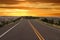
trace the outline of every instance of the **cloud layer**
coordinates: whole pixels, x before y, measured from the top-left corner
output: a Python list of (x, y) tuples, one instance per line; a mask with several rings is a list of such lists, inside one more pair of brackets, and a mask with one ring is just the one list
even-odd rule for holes
[(17, 4), (18, 2), (19, 1), (13, 0), (0, 0), (0, 4)]
[(26, 1), (30, 1), (33, 2), (31, 1), (38, 2), (42, 2), (53, 3), (60, 3), (60, 0), (28, 0)]
[[(52, 3), (59, 3), (60, 5), (60, 0), (24, 0), (22, 1), (34, 2), (41, 2)], [(23, 0), (21, 0), (0, 0), (0, 4), (15, 4), (20, 3), (18, 2)]]

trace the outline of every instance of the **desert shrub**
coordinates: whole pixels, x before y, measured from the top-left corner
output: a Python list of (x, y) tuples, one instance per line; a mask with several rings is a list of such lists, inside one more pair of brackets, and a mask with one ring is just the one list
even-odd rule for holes
[(60, 25), (60, 19), (58, 22), (58, 25)]
[(40, 20), (43, 20), (41, 21), (48, 22), (48, 19), (46, 18)]
[(49, 19), (49, 23), (54, 24), (54, 20), (52, 18), (50, 21)]
[(18, 18), (12, 21), (15, 22), (21, 19), (21, 17)]
[(4, 25), (1, 21), (0, 23), (0, 27), (4, 26)]
[(2, 27), (3, 26), (0, 22), (0, 27)]

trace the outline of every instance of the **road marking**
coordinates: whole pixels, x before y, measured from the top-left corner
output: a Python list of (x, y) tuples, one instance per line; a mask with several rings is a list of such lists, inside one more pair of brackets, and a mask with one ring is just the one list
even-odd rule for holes
[[(12, 27), (2, 34), (1, 33), (0, 38), (2, 37), (14, 28), (20, 23), (22, 22), (20, 22), (18, 23)], [(21, 20), (22, 20), (22, 19), (21, 18)]]
[(45, 40), (35, 27), (34, 27), (30, 21), (28, 19), (28, 21), (32, 28), (35, 33), (39, 39), (40, 40)]

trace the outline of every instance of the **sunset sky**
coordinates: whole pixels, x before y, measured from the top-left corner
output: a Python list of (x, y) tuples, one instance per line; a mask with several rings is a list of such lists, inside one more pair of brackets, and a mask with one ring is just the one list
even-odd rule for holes
[(60, 17), (60, 0), (0, 0), (0, 16), (50, 16), (48, 17), (52, 16), (55, 16)]

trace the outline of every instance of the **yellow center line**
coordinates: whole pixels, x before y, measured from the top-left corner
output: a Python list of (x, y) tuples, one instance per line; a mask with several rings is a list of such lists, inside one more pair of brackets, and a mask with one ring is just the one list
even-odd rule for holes
[(45, 40), (35, 27), (34, 27), (30, 21), (28, 19), (29, 24), (30, 24), (32, 29), (33, 29), (34, 32), (37, 36), (39, 40)]

